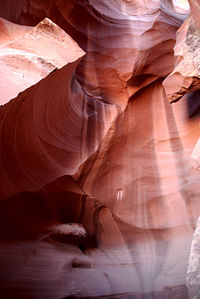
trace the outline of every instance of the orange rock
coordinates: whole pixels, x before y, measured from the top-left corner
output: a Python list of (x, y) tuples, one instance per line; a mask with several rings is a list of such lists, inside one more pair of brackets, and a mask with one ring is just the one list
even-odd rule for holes
[[(165, 290), (169, 299), (175, 296), (171, 287), (184, 285), (193, 226), (200, 213), (199, 195), (200, 191), (199, 181), (200, 173), (192, 167), (190, 157), (194, 146), (199, 137), (199, 121), (188, 114), (188, 97), (171, 106), (165, 95), (174, 97), (173, 102), (195, 85), (193, 73), (191, 82), (187, 72), (193, 71), (187, 55), (196, 39), (192, 39), (187, 48), (184, 48), (191, 17), (181, 26), (175, 50), (181, 60), (176, 60), (173, 49), (176, 39), (176, 32), (187, 16), (184, 9), (177, 5), (177, 1), (153, 0), (147, 1), (93, 0), (50, 1), (20, 0), (7, 9), (11, 2), (2, 0), (0, 6), (1, 15), (17, 23), (34, 26), (47, 16), (69, 34), (73, 39), (47, 19), (8, 44), (2, 44), (0, 51), (25, 51), (25, 56), (40, 57), (58, 68), (36, 84), (21, 92), (15, 99), (0, 107), (0, 190), (2, 225), (12, 232), (12, 225), (5, 222), (15, 224), (20, 214), (19, 227), (27, 226), (31, 232), (34, 226), (40, 233), (40, 238), (31, 242), (16, 244), (16, 251), (28, 256), (26, 264), (23, 256), (13, 257), (12, 245), (6, 240), (2, 252), (4, 257), (0, 263), (6, 273), (12, 273), (12, 277), (3, 288), (3, 295), (22, 295), (21, 287), (23, 284), (24, 296), (59, 298), (78, 296), (86, 297), (103, 296), (111, 297), (117, 294), (126, 294), (140, 298), (145, 296), (165, 298), (156, 293)], [(46, 234), (41, 236), (43, 226), (53, 230), (50, 240), (43, 240)], [(74, 236), (77, 228), (76, 242), (69, 242), (68, 234)], [(178, 291), (181, 298), (188, 298), (184, 286), (182, 291)], [(14, 258), (13, 265), (23, 265), (19, 272), (13, 272), (17, 267), (11, 267)], [(174, 62), (180, 70), (180, 77), (174, 70)], [(84, 227), (77, 224), (70, 226), (61, 222), (81, 223)], [(9, 272), (5, 266), (5, 260), (11, 264)], [(81, 235), (85, 235), (85, 229), (88, 235), (81, 242)], [(64, 234), (64, 243), (59, 234)], [(34, 246), (38, 246), (35, 255)], [(187, 59), (183, 65), (184, 55)], [(8, 67), (12, 61), (7, 60)], [(25, 70), (29, 69), (25, 62)], [(163, 79), (169, 75), (163, 84)]]

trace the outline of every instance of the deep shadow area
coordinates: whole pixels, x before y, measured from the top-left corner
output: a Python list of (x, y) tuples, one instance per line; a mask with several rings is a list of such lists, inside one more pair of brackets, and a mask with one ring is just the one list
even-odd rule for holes
[(185, 96), (187, 101), (188, 113), (188, 117), (191, 118), (195, 117), (200, 116), (200, 90), (195, 91), (191, 92)]
[(64, 176), (45, 186), (43, 189), (36, 192), (22, 192), (0, 202), (0, 236), (14, 236), (23, 234), (32, 235), (37, 234), (42, 230), (56, 223), (78, 223), (84, 207), (84, 198), (85, 196), (82, 190), (78, 187), (73, 179), (69, 176)]

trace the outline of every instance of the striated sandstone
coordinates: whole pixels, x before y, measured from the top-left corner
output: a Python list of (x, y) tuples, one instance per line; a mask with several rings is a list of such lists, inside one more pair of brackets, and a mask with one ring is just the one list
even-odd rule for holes
[[(53, 72), (37, 84), (23, 92), (20, 93), (18, 97), (0, 108), (1, 120), (0, 130), (1, 146), (1, 171), (2, 175), (1, 180), (0, 194), (1, 199), (25, 191), (36, 191), (52, 181), (63, 175), (74, 174), (78, 168), (98, 147), (101, 141), (117, 113), (117, 108), (113, 105), (105, 104), (99, 101), (92, 101), (92, 99), (84, 94), (79, 84), (74, 77), (74, 73), (80, 57), (84, 55), (83, 51), (77, 50), (78, 45), (74, 44), (76, 60), (68, 64), (55, 72)], [(12, 140), (16, 140), (14, 149)], [(89, 133), (92, 128), (94, 128), (94, 132)], [(88, 128), (88, 123), (92, 126)], [(9, 124), (11, 120), (13, 124)], [(6, 169), (4, 166), (6, 162)]]
[[(0, 68), (2, 74), (0, 84), (0, 104), (5, 104), (11, 99), (16, 97), (18, 93), (36, 83), (46, 76), (55, 69), (63, 67), (67, 63), (72, 62), (78, 56), (84, 53), (76, 44), (65, 32), (47, 18), (42, 21), (34, 28), (25, 26), (16, 25), (4, 20), (1, 21), (3, 29), (0, 34), (0, 40), (2, 43), (0, 49)], [(10, 37), (6, 40), (5, 36)]]
[[(173, 48), (175, 41), (175, 33), (183, 21), (186, 15), (178, 13), (174, 8), (171, 1), (160, 0), (142, 1), (84, 1), (80, 0), (64, 1), (25, 1), (26, 6), (22, 0), (17, 5), (17, 9), (7, 10), (8, 2), (3, 0), (0, 5), (0, 9), (2, 17), (13, 19), (17, 22), (23, 24), (36, 25), (35, 19), (39, 21), (46, 16), (66, 30), (87, 54), (79, 65), (76, 74), (77, 79), (86, 93), (91, 96), (106, 103), (117, 104), (123, 111), (126, 107), (129, 97), (142, 87), (157, 79), (157, 78), (166, 76), (173, 68), (174, 63), (173, 58)], [(32, 20), (28, 17), (32, 15)], [(136, 81), (132, 79), (136, 76)]]
[[(68, 1), (51, 1), (21, 0), (9, 8), (11, 2), (2, 0), (0, 4), (1, 16), (20, 24), (34, 26), (47, 16), (71, 36), (78, 44), (74, 42), (66, 35), (62, 48), (57, 40), (64, 32), (52, 24), (50, 30), (42, 30), (40, 25), (31, 30), (38, 36), (41, 31), (41, 49), (35, 40), (32, 45), (44, 59), (58, 60), (51, 52), (45, 52), (49, 39), (53, 38), (50, 49), (62, 60), (61, 67), (30, 88), (20, 93), (16, 98), (0, 108), (0, 172), (1, 222), (7, 230), (0, 231), (4, 242), (0, 249), (2, 270), (1, 293), (4, 298), (17, 295), (21, 298), (69, 298), (76, 297), (121, 296), (165, 298), (188, 298), (185, 279), (193, 228), (199, 215), (200, 173), (191, 166), (190, 155), (199, 136), (199, 118), (189, 117), (187, 97), (172, 106), (168, 101), (166, 83), (162, 84), (164, 77), (173, 76), (175, 59), (173, 49), (176, 39), (176, 32), (186, 18), (188, 11), (173, 1), (97, 1), (76, 0)], [(181, 28), (179, 37), (186, 35), (191, 16)], [(26, 40), (26, 34), (21, 37), (29, 52), (30, 40)], [(180, 41), (176, 49), (183, 49)], [(18, 254), (12, 256), (13, 249)], [(189, 47), (196, 41), (192, 39)], [(28, 234), (29, 241), (24, 241)], [(13, 41), (14, 47), (19, 46)]]

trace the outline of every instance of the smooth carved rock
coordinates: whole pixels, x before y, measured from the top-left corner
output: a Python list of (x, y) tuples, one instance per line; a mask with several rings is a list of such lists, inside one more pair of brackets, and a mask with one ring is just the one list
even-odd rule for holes
[[(190, 15), (188, 18), (180, 28), (177, 33), (177, 39), (174, 51), (176, 58), (176, 62), (175, 67), (172, 73), (164, 80), (163, 84), (167, 97), (170, 102), (175, 102), (179, 100), (187, 93), (186, 98), (188, 103), (189, 118), (198, 115), (199, 111), (199, 100), (200, 78), (200, 25), (199, 20), (200, 2), (197, 0), (193, 0), (195, 1), (190, 1), (191, 11)], [(199, 156), (200, 149), (199, 145), (199, 141), (198, 139), (191, 155), (191, 161), (194, 167), (199, 170), (200, 157)]]
[[(190, 160), (190, 155), (199, 136), (199, 119), (191, 120), (187, 118), (187, 101), (185, 100), (172, 106), (167, 101), (161, 82), (156, 82), (134, 97), (132, 102), (130, 102), (123, 117), (119, 117), (104, 139), (102, 143), (96, 159), (92, 159), (86, 162), (77, 180), (82, 186), (85, 191), (90, 194), (104, 205), (108, 206), (118, 217), (130, 225), (146, 228), (161, 229), (177, 226), (187, 222), (188, 214), (187, 212), (188, 206), (198, 205), (199, 183), (199, 173), (193, 169)], [(192, 208), (190, 216), (195, 220), (198, 215), (198, 210)], [(121, 188), (123, 192), (122, 196), (118, 199), (118, 195), (117, 191)], [(89, 164), (92, 171), (85, 173)], [(148, 98), (151, 93), (151, 100)], [(144, 214), (146, 220), (144, 223)], [(157, 217), (158, 213), (161, 217)]]
[[(27, 191), (35, 191), (43, 187), (48, 183), (63, 175), (74, 174), (82, 163), (97, 149), (102, 139), (105, 135), (111, 123), (117, 114), (117, 110), (116, 106), (107, 104), (92, 99), (83, 93), (81, 87), (74, 77), (74, 73), (79, 62), (84, 53), (62, 30), (49, 26), (49, 20), (43, 31), (45, 40), (46, 29), (55, 32), (61, 33), (60, 36), (55, 38), (55, 44), (52, 50), (55, 51), (57, 47), (61, 53), (61, 62), (57, 64), (61, 68), (64, 60), (67, 65), (55, 72), (53, 72), (47, 77), (34, 86), (19, 94), (17, 98), (0, 108), (1, 120), (0, 128), (1, 150), (0, 154), (2, 179), (0, 189), (0, 199), (5, 198), (20, 192)], [(34, 30), (32, 39), (32, 32), (30, 38), (34, 45), (34, 39)], [(70, 50), (70, 54), (66, 54), (68, 50)], [(13, 140), (16, 145), (13, 148)], [(3, 165), (7, 163), (6, 169)], [(40, 44), (40, 49), (44, 46)], [(12, 167), (13, 171), (9, 171)]]
[[(10, 118), (11, 110), (15, 111), (14, 105), (26, 107), (24, 98), (31, 97), (33, 102), (37, 102), (39, 98), (44, 98), (40, 103), (33, 105), (33, 111), (26, 122), (23, 116), (22, 126), (28, 128), (27, 143), (24, 139), (23, 132), (17, 143), (23, 143), (19, 154), (14, 154), (12, 164), (17, 160), (16, 173), (11, 174), (10, 179), (2, 179), (4, 197), (23, 191), (25, 184), (27, 190), (34, 190), (40, 187), (62, 175), (75, 174), (79, 167), (97, 148), (117, 114), (117, 107), (113, 105), (106, 105), (105, 102), (119, 105), (118, 111), (125, 108), (130, 96), (139, 89), (152, 82), (159, 76), (163, 76), (168, 73), (173, 63), (173, 58), (171, 50), (174, 43), (175, 32), (181, 21), (181, 16), (176, 13), (172, 6), (166, 6), (165, 2), (150, 2), (146, 8), (138, 3), (124, 3), (123, 10), (119, 2), (115, 8), (114, 2), (110, 4), (97, 2), (84, 5), (78, 1), (76, 6), (80, 7), (83, 14), (90, 15), (90, 22), (98, 25), (98, 34), (95, 34), (95, 26), (86, 23), (86, 18), (80, 19), (82, 23), (77, 27), (76, 20), (70, 17), (74, 9), (68, 3), (60, 2), (58, 7), (64, 18), (64, 28), (70, 24), (74, 28), (73, 36), (78, 28), (85, 38), (80, 40), (81, 46), (88, 51), (86, 57), (78, 66), (72, 89), (65, 101), (72, 103), (67, 107), (71, 111), (66, 114), (71, 116), (65, 119), (65, 123), (72, 127), (72, 122), (76, 123), (77, 128), (68, 129), (68, 133), (63, 133), (63, 124), (62, 117), (58, 120), (61, 127), (60, 138), (66, 141), (58, 141), (57, 128), (58, 124), (54, 127), (51, 117), (55, 119), (53, 112), (63, 106), (59, 102), (64, 100), (63, 96), (64, 90), (64, 78), (68, 77), (68, 85), (72, 85), (70, 76), (75, 72), (76, 62), (73, 67), (66, 67), (56, 73), (51, 75), (33, 88), (22, 94), (12, 104), (2, 109), (2, 114), (6, 115), (6, 119)], [(85, 98), (92, 110), (82, 114), (75, 110), (83, 105)], [(86, 149), (84, 139), (80, 134), (91, 136)], [(81, 125), (82, 117), (92, 121), (87, 129), (87, 124)], [(54, 148), (59, 147), (59, 160), (52, 158), (55, 153)], [(48, 89), (48, 96), (42, 91), (51, 85), (53, 93)], [(137, 88), (131, 77), (136, 75), (138, 79)], [(166, 65), (159, 63), (159, 58), (166, 62), (165, 55), (169, 60)], [(40, 124), (43, 117), (49, 120), (48, 124)], [(39, 164), (38, 174), (34, 166), (36, 159)], [(42, 112), (47, 106), (48, 102), (52, 103), (48, 111)], [(16, 174), (25, 178), (18, 180), (14, 179)], [(109, 37), (112, 33), (113, 45), (109, 43)], [(33, 114), (36, 125), (30, 123)], [(56, 91), (56, 82), (59, 82), (59, 92)], [(64, 150), (67, 154), (65, 163), (63, 159)], [(53, 96), (59, 99), (54, 105), (53, 101)], [(118, 33), (119, 28), (118, 23), (122, 29), (120, 37)], [(48, 155), (43, 148), (45, 143), (48, 150)], [(144, 83), (141, 74), (146, 76), (146, 83)], [(143, 23), (138, 23), (138, 16), (140, 16)], [(98, 124), (92, 129), (93, 120)], [(94, 8), (97, 12), (96, 17), (92, 12)], [(71, 122), (73, 111), (76, 116)], [(33, 147), (38, 153), (33, 155)], [(73, 152), (71, 159), (67, 153)], [(76, 105), (73, 96), (79, 101)], [(26, 153), (21, 161), (22, 152)], [(74, 133), (70, 130), (77, 131), (72, 139)], [(120, 38), (124, 32), (124, 39)], [(150, 48), (152, 55), (148, 55)], [(47, 7), (49, 3), (43, 2)], [(77, 56), (82, 56), (80, 51)], [(107, 32), (107, 38), (103, 33)], [(120, 61), (117, 57), (123, 57)], [(29, 110), (28, 105), (25, 114)], [(20, 122), (18, 115), (16, 120)], [(1, 130), (6, 127), (5, 123)], [(66, 62), (70, 61), (65, 57)], [(127, 38), (132, 35), (132, 39)], [(37, 95), (32, 97), (32, 93)], [(91, 115), (96, 115), (97, 119)], [(36, 139), (41, 138), (36, 143)], [(82, 145), (78, 144), (81, 140)], [(123, 48), (126, 43), (126, 49)], [(78, 48), (74, 47), (76, 52)], [(66, 68), (66, 74), (63, 73)], [(75, 121), (76, 117), (80, 119)], [(53, 139), (52, 135), (57, 137)], [(9, 152), (9, 146), (6, 151)], [(114, 24), (111, 19), (115, 20)], [(166, 23), (166, 19), (170, 21)], [(14, 125), (18, 128), (18, 124)], [(31, 149), (31, 154), (28, 149)]]
[[(80, 55), (81, 56), (83, 52), (69, 36), (60, 28), (47, 18), (42, 21), (34, 28), (30, 27), (15, 25), (7, 21), (0, 21), (4, 30), (0, 32), (0, 39), (3, 43), (0, 48), (0, 68), (2, 74), (0, 84), (0, 104), (5, 104), (11, 99), (16, 97), (18, 93), (36, 83), (46, 76), (55, 69), (63, 67), (64, 65), (73, 61)], [(4, 40), (5, 33), (6, 31), (8, 37), (9, 35), (11, 40)], [(16, 32), (13, 36), (8, 33), (10, 32)]]
[(30, 26), (25, 26), (16, 24), (2, 18), (0, 18), (0, 26), (1, 30), (0, 37), (0, 46), (3, 46), (8, 43), (14, 40), (19, 38), (33, 28)]
[(200, 1), (198, 0), (188, 0), (189, 4), (190, 4), (191, 12), (192, 15), (194, 20), (195, 20), (195, 24), (197, 28), (200, 28), (199, 14), (200, 8)]
[[(1, 16), (9, 18), (23, 24), (35, 24), (35, 19), (39, 21), (46, 16), (66, 30), (79, 44), (82, 49), (87, 53), (77, 69), (76, 76), (84, 91), (89, 95), (104, 102), (119, 105), (120, 109), (124, 110), (131, 95), (132, 95), (141, 88), (155, 80), (159, 77), (163, 77), (167, 75), (172, 71), (174, 63), (173, 48), (175, 41), (175, 35), (176, 31), (184, 20), (185, 15), (179, 13), (175, 10), (171, 1), (160, 0), (152, 1), (117, 1), (113, 0), (109, 1), (104, 0), (90, 1), (83, 0), (60, 1), (25, 1), (27, 5), (22, 1), (19, 2), (16, 10), (7, 10), (8, 1), (2, 0), (0, 6)], [(29, 15), (34, 16), (30, 21)], [(136, 81), (132, 80), (136, 77)]]
[[(1, 267), (6, 278), (11, 274), (14, 279), (3, 279), (2, 296), (15, 295), (41, 298), (45, 294), (49, 298), (79, 297), (110, 296), (118, 294), (127, 294), (131, 296), (160, 296), (160, 291), (165, 289), (167, 293), (175, 287), (181, 299), (187, 297), (184, 285), (193, 224), (199, 215), (200, 174), (190, 164), (190, 154), (199, 135), (198, 119), (188, 119), (186, 98), (173, 106), (168, 103), (162, 83), (163, 78), (173, 71), (174, 63), (173, 47), (176, 39), (176, 31), (187, 16), (177, 12), (171, 1), (108, 1), (104, 0), (86, 1), (82, 0), (64, 1), (20, 0), (7, 9), (11, 2), (2, 0), (0, 6), (1, 15), (20, 24), (35, 25), (48, 16), (64, 29), (79, 45), (73, 42), (70, 51), (73, 57), (72, 61), (64, 58), (66, 65), (50, 74), (35, 85), (19, 94), (17, 98), (0, 108), (0, 174), (0, 197), (13, 215), (20, 211), (17, 199), (21, 196), (24, 202), (34, 195), (32, 201), (42, 203), (55, 216), (49, 225), (50, 229), (55, 223), (55, 217), (67, 214), (67, 220), (74, 217), (70, 222), (81, 222), (91, 239), (82, 244), (71, 241), (68, 234), (70, 227), (63, 225), (47, 240), (20, 242), (14, 247), (18, 253), (23, 252), (25, 256), (13, 256), (12, 245), (6, 240), (2, 247)], [(36, 209), (28, 212), (35, 218)], [(62, 231), (66, 238), (61, 239)]]

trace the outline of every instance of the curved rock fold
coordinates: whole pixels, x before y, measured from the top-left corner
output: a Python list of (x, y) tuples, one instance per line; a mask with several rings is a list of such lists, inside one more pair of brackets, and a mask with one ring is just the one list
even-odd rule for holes
[[(0, 5), (0, 29), (0, 69), (5, 70), (0, 81), (1, 96), (0, 117), (0, 221), (7, 229), (0, 229), (0, 237), (5, 241), (1, 248), (3, 259), (8, 260), (8, 273), (0, 258), (3, 269), (2, 286), (0, 290), (3, 296), (18, 295), (28, 298), (43, 298), (44, 294), (50, 298), (92, 298), (100, 296), (127, 298), (126, 296), (164, 298), (188, 298), (185, 282), (193, 230), (200, 211), (199, 199), (200, 191), (199, 181), (200, 175), (190, 158), (199, 163), (199, 145), (193, 150), (199, 136), (199, 23), (197, 13), (198, 1), (164, 0), (139, 1), (135, 0), (87, 0), (53, 1), (21, 0), (16, 3), (6, 0), (1, 0)], [(12, 248), (23, 253), (10, 259)], [(27, 234), (31, 240), (25, 241)], [(191, 8), (189, 17), (189, 3)]]

